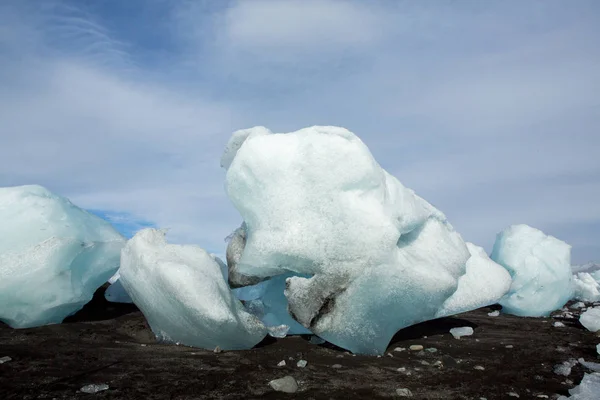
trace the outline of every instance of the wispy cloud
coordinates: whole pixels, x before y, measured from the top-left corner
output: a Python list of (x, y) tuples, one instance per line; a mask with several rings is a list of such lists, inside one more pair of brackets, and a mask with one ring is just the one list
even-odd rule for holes
[(512, 223), (529, 223), (573, 244), (575, 261), (600, 257), (600, 164), (598, 160), (600, 112), (600, 49), (598, 45), (600, 9), (595, 1), (531, 1), (426, 3), (384, 0), (372, 2), (329, 0), (249, 1), (205, 1), (167, 0), (83, 3), (71, 0), (44, 2), (10, 0), (0, 4), (0, 186), (40, 182), (84, 207), (169, 228), (172, 240), (197, 243), (216, 253), (222, 251), (224, 238), (240, 221), (223, 192), (219, 157), (231, 131), (259, 124), (281, 132), (316, 124), (340, 124), (358, 133), (385, 168), (448, 214), (451, 221), (467, 239), (490, 248), (497, 231)]

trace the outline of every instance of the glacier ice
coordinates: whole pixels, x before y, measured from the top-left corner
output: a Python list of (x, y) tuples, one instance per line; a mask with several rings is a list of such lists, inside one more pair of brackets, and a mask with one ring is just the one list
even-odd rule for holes
[(92, 299), (94, 292), (114, 274), (119, 266), (120, 252), (126, 240), (106, 221), (77, 207), (67, 199), (57, 195), (40, 186), (29, 185), (17, 187), (0, 188), (0, 276), (0, 320), (15, 328), (24, 328), (62, 322), (64, 318), (76, 312)]
[(589, 302), (593, 302), (600, 301), (600, 284), (590, 273), (586, 272), (580, 272), (573, 275), (573, 299), (578, 300)]
[(472, 310), (497, 303), (508, 291), (511, 285), (511, 278), (509, 273), (501, 266), (490, 259), (484, 249), (471, 243), (466, 243), (468, 249), (470, 253), (470, 257), (466, 265), (466, 274), (459, 278), (457, 290), (443, 305), (436, 315), (438, 317), (453, 315)]
[(527, 225), (513, 225), (498, 234), (491, 255), (491, 259), (508, 270), (512, 278), (512, 284), (509, 291), (500, 302), (503, 307), (503, 312), (520, 316), (529, 316), (533, 317), (546, 316), (551, 312), (561, 308), (572, 296), (572, 274), (570, 262), (570, 246), (564, 242)]
[(600, 373), (584, 373), (584, 377), (579, 385), (569, 390), (570, 397), (563, 396), (559, 396), (557, 400), (565, 400), (569, 399), (574, 400), (598, 400), (598, 393), (600, 393)]
[(106, 300), (110, 302), (123, 303), (133, 303), (129, 295), (124, 288), (119, 280), (120, 276), (119, 271), (107, 282), (111, 284), (106, 290), (104, 294)]
[(267, 329), (256, 317), (246, 312), (240, 301), (234, 297), (224, 278), (222, 267), (214, 257), (199, 247), (191, 245), (173, 245), (166, 242), (164, 231), (153, 229), (143, 229), (128, 241), (121, 254), (120, 281), (131, 298), (144, 314), (151, 328), (159, 340), (208, 349), (220, 348), (226, 350), (245, 349), (250, 348), (260, 342), (267, 334)]
[(600, 307), (595, 307), (589, 309), (580, 315), (580, 319), (579, 320), (582, 325), (587, 329), (592, 332), (596, 332), (600, 331)]
[[(266, 326), (288, 325), (289, 329), (286, 333), (290, 335), (299, 334), (310, 334), (311, 332), (292, 318), (287, 309), (288, 303), (284, 293), (287, 278), (295, 275), (288, 272), (258, 283), (256, 279), (238, 274), (237, 265), (242, 255), (246, 242), (246, 226), (243, 222), (240, 227), (233, 232), (230, 238), (226, 253), (228, 272), (228, 277), (231, 287), (238, 287), (232, 291), (241, 300), (246, 301), (248, 311), (259, 317)], [(244, 284), (250, 284), (250, 286), (239, 287)]]
[(291, 313), (302, 325), (327, 341), (357, 353), (382, 354), (392, 336), (401, 328), (433, 318), (444, 303), (456, 290), (470, 254), (466, 245), (441, 212), (407, 188), (378, 165), (367, 148), (357, 136), (344, 128), (316, 126), (285, 134), (274, 134), (262, 127), (236, 132), (228, 144), (221, 162), (227, 170), (225, 187), (229, 197), (242, 216), (247, 228), (246, 244), (236, 267), (236, 274), (259, 281), (289, 273), (300, 276), (287, 277), (285, 293)]

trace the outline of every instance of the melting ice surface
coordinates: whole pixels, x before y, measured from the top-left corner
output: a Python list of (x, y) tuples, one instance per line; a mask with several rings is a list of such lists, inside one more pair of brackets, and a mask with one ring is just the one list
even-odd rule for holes
[(251, 348), (263, 339), (267, 333), (267, 329), (257, 318), (246, 311), (240, 301), (234, 297), (223, 275), (223, 264), (218, 262), (216, 258), (199, 247), (190, 245), (173, 245), (166, 242), (164, 231), (153, 229), (145, 229), (138, 232), (126, 245), (122, 252), (119, 280), (133, 301), (144, 314), (151, 328), (159, 340), (209, 349), (219, 347), (224, 350), (245, 349)]
[(39, 185), (0, 188), (0, 276), (0, 319), (16, 329), (62, 322), (64, 318), (76, 312), (92, 299), (94, 292), (114, 274), (119, 265), (120, 251), (126, 241), (108, 222), (77, 207), (65, 198), (54, 194)]
[(512, 283), (509, 293), (499, 302), (503, 307), (503, 311), (514, 315), (535, 317), (547, 315), (551, 312), (560, 308), (572, 297), (572, 272), (570, 264), (570, 246), (564, 242), (527, 225), (513, 225), (498, 234), (491, 256), (492, 260), (505, 267), (510, 273), (512, 277)]
[(297, 275), (286, 279), (286, 294), (291, 315), (305, 327), (327, 341), (357, 353), (382, 354), (394, 334), (401, 328), (433, 318), (458, 287), (458, 279), (464, 274), (467, 261), (471, 256), (466, 245), (441, 212), (403, 185), (379, 166), (361, 140), (346, 129), (334, 127), (314, 127), (287, 134), (273, 134), (264, 127), (235, 132), (222, 158), (222, 164), (227, 170), (225, 190), (245, 221), (247, 232), (245, 247), (236, 267), (236, 274), (255, 281), (290, 273)]

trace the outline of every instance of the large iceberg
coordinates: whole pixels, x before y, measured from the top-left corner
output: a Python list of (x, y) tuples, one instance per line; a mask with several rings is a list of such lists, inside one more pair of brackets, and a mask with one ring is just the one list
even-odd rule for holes
[(557, 238), (545, 234), (541, 231), (526, 225), (513, 225), (498, 234), (491, 255), (492, 260), (505, 267), (512, 276), (512, 284), (509, 292), (500, 302), (504, 312), (516, 315), (536, 317), (544, 316), (562, 307), (573, 295), (572, 280), (572, 272), (570, 262), (570, 246)]
[(122, 252), (119, 280), (133, 301), (144, 314), (152, 330), (160, 341), (185, 344), (190, 346), (212, 349), (218, 346), (225, 350), (248, 349), (260, 342), (267, 335), (267, 329), (257, 318), (246, 311), (240, 301), (234, 297), (224, 277), (223, 265), (218, 262), (214, 256), (197, 246), (167, 244), (164, 231), (149, 228), (140, 231), (127, 243)]
[(440, 317), (452, 315), (476, 309), (482, 307), (497, 303), (509, 290), (512, 282), (510, 275), (504, 268), (490, 259), (484, 249), (471, 243), (466, 243), (471, 255), (466, 265), (466, 274), (460, 277), (457, 290), (444, 304), (435, 316)]
[(297, 275), (287, 279), (285, 294), (289, 303), (289, 310), (296, 320), (322, 338), (357, 353), (378, 354), (384, 352), (392, 336), (401, 328), (433, 318), (456, 289), (470, 255), (467, 246), (442, 213), (402, 184), (378, 165), (367, 148), (357, 136), (343, 128), (317, 126), (286, 134), (274, 134), (262, 127), (235, 132), (228, 145), (220, 163), (226, 168), (226, 192), (245, 221), (247, 232), (245, 247), (236, 267), (236, 274), (257, 281), (290, 273)]
[(24, 328), (62, 322), (64, 318), (76, 312), (91, 300), (95, 291), (111, 277), (119, 267), (120, 251), (126, 241), (108, 222), (77, 207), (65, 198), (54, 194), (40, 186), (33, 185), (17, 187), (0, 188), (0, 274), (0, 320), (15, 328)]

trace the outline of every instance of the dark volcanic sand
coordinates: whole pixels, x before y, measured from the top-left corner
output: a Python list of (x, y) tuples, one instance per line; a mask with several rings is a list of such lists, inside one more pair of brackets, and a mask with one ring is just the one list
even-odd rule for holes
[[(133, 306), (107, 303), (99, 290), (91, 303), (63, 324), (16, 331), (0, 323), (0, 356), (10, 356), (13, 360), (0, 365), (0, 399), (67, 399), (78, 398), (119, 399), (271, 399), (294, 398), (311, 399), (394, 398), (397, 388), (409, 388), (415, 399), (511, 399), (507, 392), (515, 392), (523, 399), (535, 399), (540, 393), (552, 398), (557, 394), (564, 394), (582, 379), (584, 368), (577, 364), (568, 378), (554, 374), (552, 366), (570, 358), (582, 357), (589, 361), (598, 361), (595, 348), (600, 339), (581, 327), (576, 319), (550, 318), (522, 318), (510, 316), (488, 317), (493, 307), (424, 323), (399, 331), (387, 350), (394, 356), (372, 357), (351, 355), (330, 345), (312, 345), (304, 338), (267, 339), (253, 350), (216, 353), (182, 346), (155, 344), (142, 314)], [(299, 382), (299, 391), (294, 394), (276, 392), (269, 387), (268, 381), (285, 376), (292, 375)], [(475, 335), (456, 340), (448, 332), (450, 328), (471, 325)], [(107, 383), (111, 389), (95, 394), (77, 392), (81, 387), (93, 383)], [(407, 350), (413, 343), (438, 349), (435, 353)], [(296, 363), (300, 358), (309, 362), (306, 368), (297, 368)], [(567, 327), (553, 327), (553, 321), (562, 321)], [(286, 360), (288, 366), (276, 367), (281, 360)], [(397, 347), (408, 348), (400, 353), (392, 350)], [(442, 367), (432, 365), (438, 360), (444, 363)], [(485, 371), (475, 370), (474, 366), (483, 366)], [(399, 367), (407, 368), (405, 372), (398, 372)], [(340, 363), (341, 369), (331, 368)]]

